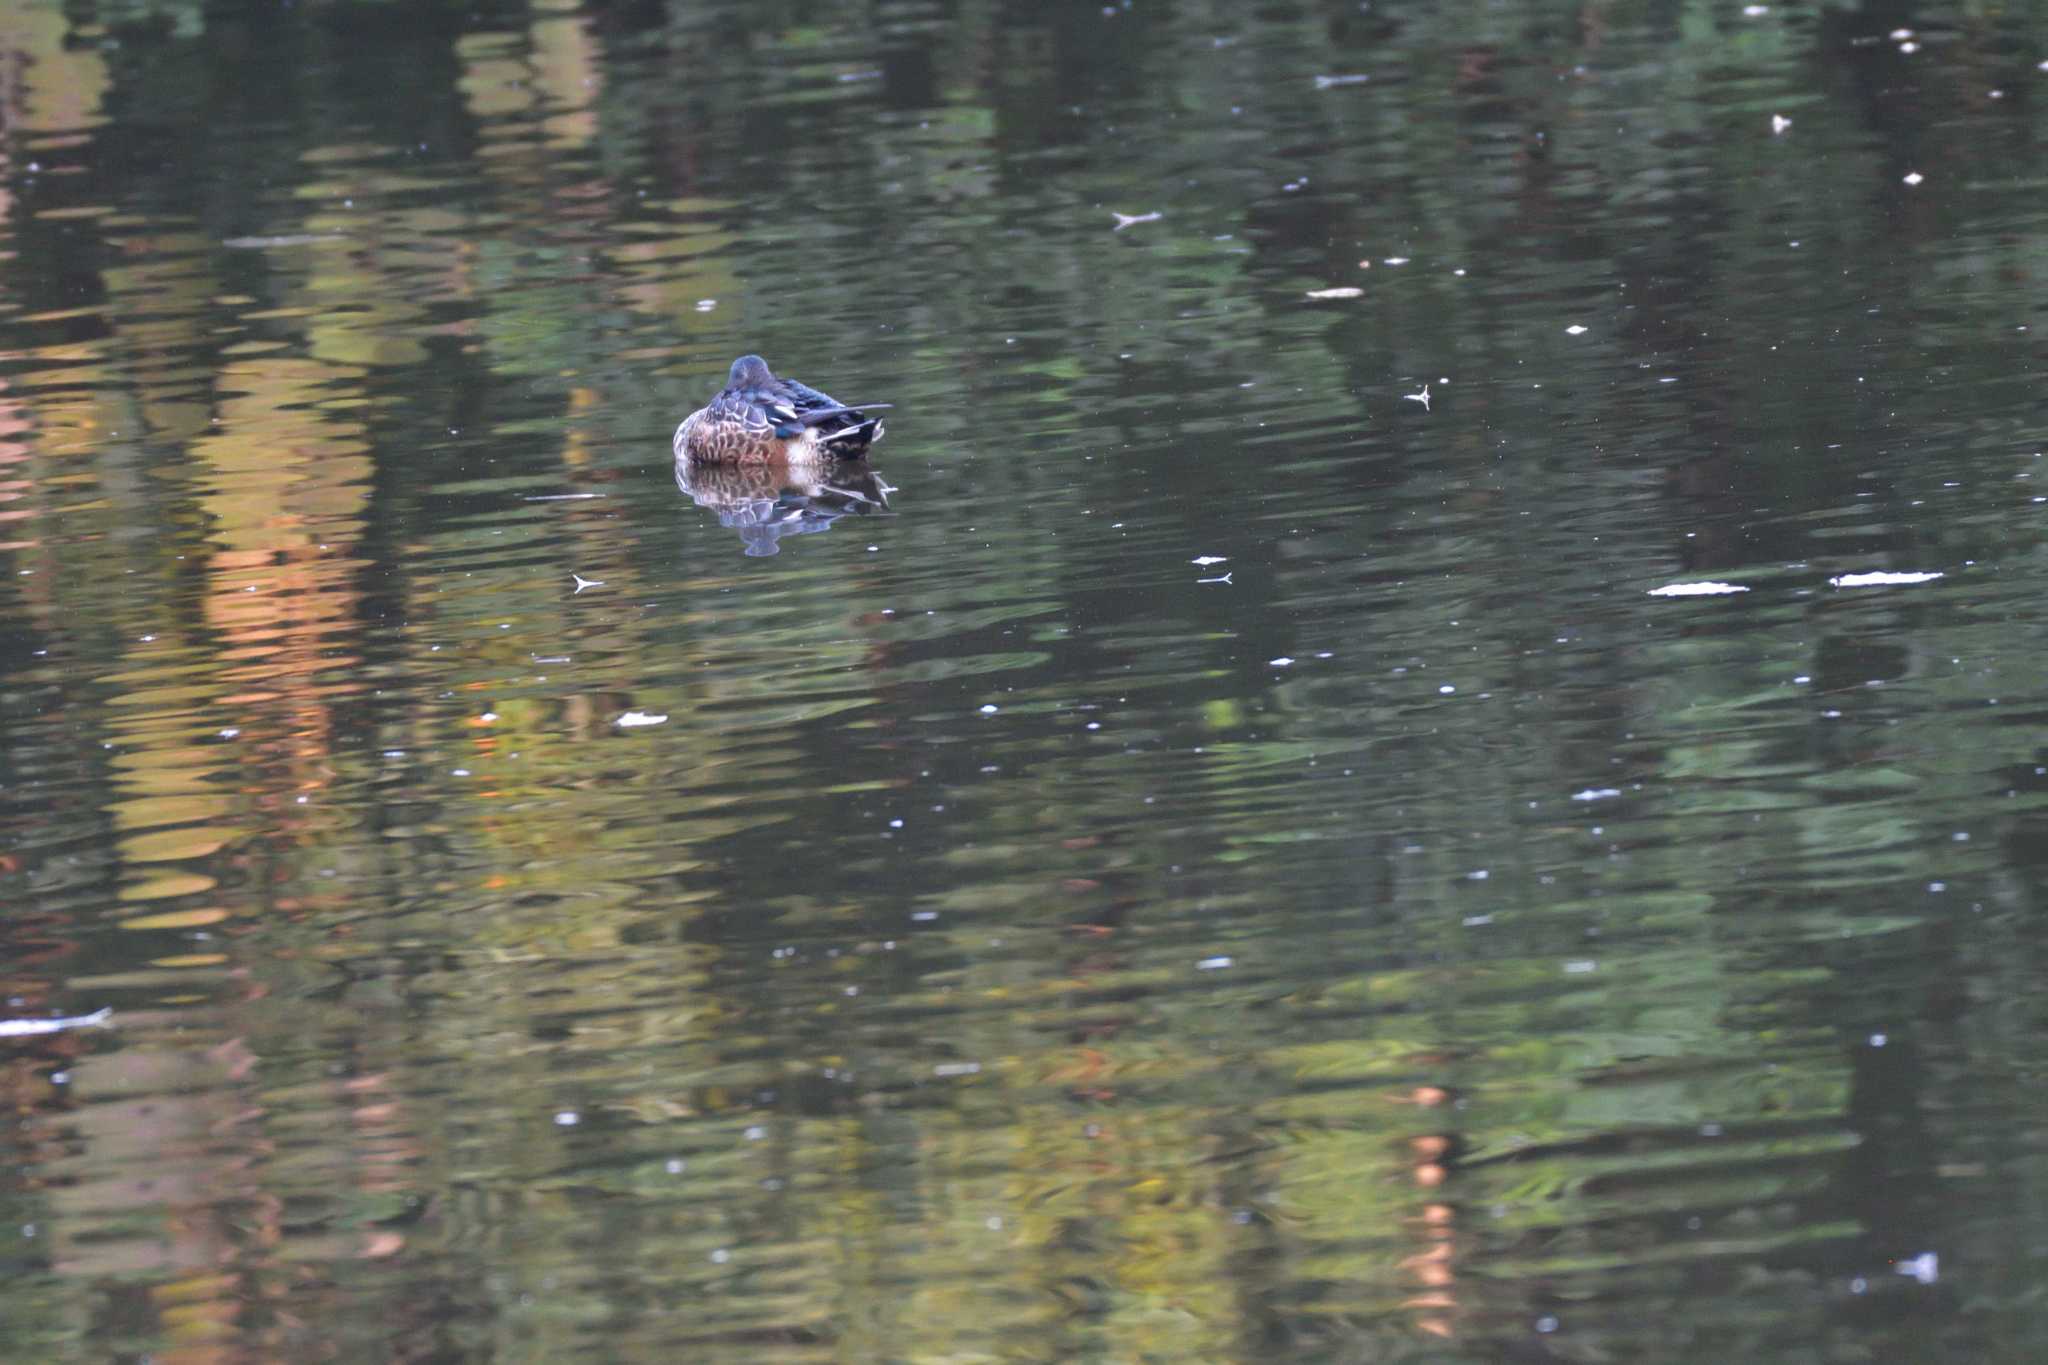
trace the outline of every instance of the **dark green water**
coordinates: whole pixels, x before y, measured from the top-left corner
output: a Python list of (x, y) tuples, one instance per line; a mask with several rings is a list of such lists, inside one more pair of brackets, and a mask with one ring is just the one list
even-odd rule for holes
[[(24, 1361), (2035, 1361), (2048, 1349), (2048, 905), (2048, 354), (2048, 10), (2019, 6), (1042, 2), (883, 0), (589, 4), (22, 0), (0, 9), (0, 961), (3, 972), (0, 1357)], [(870, 467), (784, 489), (671, 468), (668, 434), (744, 350), (844, 397), (896, 404)], [(104, 1011), (103, 1026), (24, 1034), (27, 1022)]]

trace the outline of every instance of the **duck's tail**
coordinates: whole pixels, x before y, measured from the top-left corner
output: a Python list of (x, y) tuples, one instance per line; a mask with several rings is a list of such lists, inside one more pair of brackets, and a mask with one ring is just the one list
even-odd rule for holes
[[(838, 458), (859, 459), (882, 434), (882, 421), (877, 418), (869, 418), (828, 433), (821, 433), (817, 438), (819, 446)], [(869, 405), (879, 407), (885, 405)]]

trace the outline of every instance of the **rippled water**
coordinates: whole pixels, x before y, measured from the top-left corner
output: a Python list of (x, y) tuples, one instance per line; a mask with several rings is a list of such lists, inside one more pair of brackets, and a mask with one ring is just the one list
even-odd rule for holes
[[(0, 1039), (11, 1138), (0, 1186), (0, 1355), (17, 1360), (2035, 1360), (2048, 1333), (2048, 1133), (2039, 1096), (2048, 753), (2042, 280), (2048, 276), (2048, 28), (2028, 7), (1166, 5), (926, 0), (542, 5), (31, 0), (0, 12)], [(764, 473), (673, 468), (668, 434), (744, 350), (844, 397), (897, 405), (869, 464)]]

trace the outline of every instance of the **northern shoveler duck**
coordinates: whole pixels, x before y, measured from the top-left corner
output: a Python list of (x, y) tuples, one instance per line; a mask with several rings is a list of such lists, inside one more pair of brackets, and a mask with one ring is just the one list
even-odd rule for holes
[(726, 386), (704, 407), (685, 418), (672, 437), (675, 457), (716, 464), (754, 464), (777, 459), (858, 458), (883, 434), (881, 420), (867, 416), (867, 409), (886, 408), (888, 404), (848, 405), (792, 379), (776, 377), (758, 355), (741, 355), (731, 366)]

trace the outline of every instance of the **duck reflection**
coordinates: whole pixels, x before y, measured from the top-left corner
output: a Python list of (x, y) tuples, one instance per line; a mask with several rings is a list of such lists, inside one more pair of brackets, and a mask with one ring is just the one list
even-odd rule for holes
[(888, 495), (894, 491), (866, 460), (808, 459), (776, 459), (756, 464), (710, 464), (683, 457), (675, 460), (676, 485), (700, 506), (716, 512), (721, 525), (737, 530), (748, 557), (777, 555), (782, 537), (828, 530), (840, 517), (877, 515), (889, 511)]

